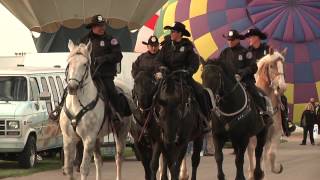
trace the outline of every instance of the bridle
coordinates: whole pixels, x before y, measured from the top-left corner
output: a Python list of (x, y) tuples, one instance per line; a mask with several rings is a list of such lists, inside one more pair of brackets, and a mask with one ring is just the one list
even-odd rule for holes
[[(80, 98), (77, 98), (79, 103), (82, 108), (79, 112), (75, 115), (69, 111), (66, 105), (66, 100), (64, 103), (63, 109), (66, 115), (71, 122), (72, 125), (75, 132), (77, 126), (84, 115), (89, 111), (90, 111), (95, 108), (99, 99), (99, 95), (97, 92), (95, 99), (94, 99), (89, 103), (87, 105), (83, 105), (80, 100)], [(78, 79), (72, 78), (69, 79), (68, 77), (69, 63), (66, 69), (66, 80), (69, 87), (69, 82), (72, 81), (72, 80), (77, 82), (79, 86), (78, 85), (77, 90), (79, 89), (83, 89), (87, 84), (88, 83), (83, 83), (88, 79), (89, 75), (89, 69), (90, 71), (89, 65), (91, 64), (87, 63), (86, 66), (85, 71), (80, 81)], [(81, 55), (87, 58), (88, 60), (90, 57), (91, 56), (86, 56), (83, 54), (78, 50), (76, 53), (69, 57), (68, 56), (68, 60), (72, 57), (76, 55)]]
[[(78, 85), (78, 89), (82, 89), (87, 83), (84, 83), (84, 81), (88, 78), (89, 72), (89, 66), (90, 66), (88, 62), (86, 65), (85, 70), (83, 75), (82, 76), (81, 80), (79, 80), (75, 78), (70, 78), (68, 77), (69, 71), (70, 62), (69, 62), (66, 68), (66, 69), (65, 73), (66, 81), (69, 87), (70, 80), (71, 81), (75, 81), (77, 82), (79, 86)], [(68, 57), (68, 62), (73, 56), (77, 55), (81, 55), (88, 59), (89, 58), (91, 57), (86, 56), (79, 51), (76, 52), (76, 53), (71, 56)]]

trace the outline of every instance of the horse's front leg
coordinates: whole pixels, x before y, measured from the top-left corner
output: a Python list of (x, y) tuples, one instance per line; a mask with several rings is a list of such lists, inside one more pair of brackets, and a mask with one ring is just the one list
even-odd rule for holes
[(163, 154), (161, 154), (159, 160), (159, 179), (162, 180), (168, 180), (168, 176), (167, 169), (168, 166), (167, 161)]
[(203, 143), (203, 137), (200, 137), (195, 140), (194, 141), (193, 146), (192, 163), (192, 180), (196, 180), (197, 172), (198, 167), (200, 162), (200, 153), (202, 149)]
[(101, 180), (101, 174), (102, 176), (101, 172), (102, 174), (101, 170), (103, 162), (100, 149), (100, 141), (101, 140), (97, 139), (94, 150), (93, 155), (94, 153), (94, 158), (96, 169), (96, 180)]
[(262, 158), (263, 150), (264, 146), (266, 142), (267, 133), (267, 129), (265, 127), (257, 136), (257, 145), (255, 150), (256, 162), (256, 166), (254, 170), (254, 178), (255, 180), (259, 180), (263, 179), (264, 175), (264, 173), (261, 167), (261, 163), (263, 156)]
[(75, 151), (76, 143), (72, 137), (66, 137), (66, 135), (64, 135), (63, 138), (64, 161), (64, 165), (63, 172), (67, 175), (69, 180), (74, 180), (73, 171), (73, 162), (75, 158)]
[(243, 173), (244, 156), (248, 143), (249, 139), (244, 137), (243, 141), (238, 138), (231, 138), (232, 140), (232, 144), (234, 147), (236, 153), (236, 157), (235, 162), (237, 170), (236, 179), (237, 180), (245, 180), (244, 171)]
[(213, 142), (215, 150), (215, 158), (218, 170), (218, 180), (225, 180), (225, 176), (223, 170), (223, 162), (224, 158), (223, 156), (223, 152), (222, 150), (225, 143), (226, 142), (222, 139), (224, 138), (219, 137), (215, 134), (213, 132)]
[(81, 180), (87, 180), (87, 178), (89, 174), (91, 160), (96, 143), (96, 136), (89, 136), (88, 134), (88, 138), (84, 139), (83, 140), (84, 149), (83, 154), (82, 162), (80, 168)]
[(254, 136), (250, 138), (249, 143), (247, 149), (247, 153), (249, 162), (248, 171), (248, 177), (249, 179), (253, 179), (254, 172), (255, 166), (255, 149), (257, 144), (257, 140), (256, 136)]
[(152, 148), (153, 152), (152, 153), (152, 157), (150, 165), (151, 173), (151, 180), (156, 180), (157, 171), (159, 167), (159, 159), (161, 152), (161, 147), (159, 142), (155, 142), (157, 143), (154, 143)]
[(276, 174), (278, 174), (282, 173), (283, 169), (283, 165), (282, 164), (277, 162), (276, 157), (280, 142), (281, 134), (281, 128), (276, 128), (274, 123), (269, 129), (268, 136), (269, 139), (270, 137), (270, 142), (268, 142), (268, 144), (265, 149), (266, 153), (265, 151), (266, 155), (265, 158), (268, 159), (271, 167), (271, 171)]

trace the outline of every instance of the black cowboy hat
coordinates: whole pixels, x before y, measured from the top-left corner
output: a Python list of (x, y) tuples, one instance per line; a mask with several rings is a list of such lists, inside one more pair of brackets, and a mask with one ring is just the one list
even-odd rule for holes
[(257, 36), (262, 40), (263, 40), (267, 39), (267, 35), (259, 30), (258, 28), (252, 28), (254, 29), (249, 29), (247, 33), (246, 32), (245, 37), (248, 37), (246, 38), (253, 36)]
[(102, 15), (98, 15), (100, 14), (93, 16), (91, 19), (91, 23), (90, 23), (87, 25), (86, 26), (87, 29), (89, 29), (93, 27), (94, 26), (100, 26), (106, 24), (106, 22), (104, 18), (103, 19)]
[(227, 39), (228, 40), (233, 40), (237, 39), (244, 40), (245, 38), (245, 36), (240, 34), (239, 33), (237, 30), (229, 30), (227, 34), (223, 34), (223, 37)]
[(181, 32), (183, 36), (190, 37), (191, 35), (189, 31), (188, 31), (183, 23), (179, 22), (175, 22), (174, 25), (175, 26), (165, 26), (164, 29), (167, 30), (173, 30), (179, 32)]
[(148, 42), (142, 41), (142, 44), (146, 45), (157, 46), (159, 45), (159, 42), (157, 37), (155, 36), (150, 36), (150, 39), (149, 37)]

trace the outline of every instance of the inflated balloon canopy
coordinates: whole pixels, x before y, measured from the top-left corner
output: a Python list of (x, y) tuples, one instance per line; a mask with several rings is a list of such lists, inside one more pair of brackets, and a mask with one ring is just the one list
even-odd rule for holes
[[(286, 95), (290, 104), (291, 116), (296, 122), (299, 121), (301, 114), (310, 98), (314, 97), (318, 100), (320, 93), (320, 52), (320, 1), (300, 0), (179, 0), (169, 0), (162, 9), (157, 23), (157, 27), (155, 31), (158, 36), (162, 36), (168, 33), (163, 30), (164, 25), (171, 25), (175, 21), (179, 21), (184, 23), (192, 35), (192, 39), (200, 55), (206, 59), (218, 56), (222, 50), (226, 47), (226, 42), (222, 35), (230, 29), (235, 29), (244, 34), (250, 28), (256, 27), (268, 34), (268, 43), (280, 50), (287, 47), (288, 51), (286, 58), (285, 72), (288, 85)], [(200, 72), (194, 76), (198, 80), (200, 80)], [(246, 45), (245, 40), (242, 44)]]

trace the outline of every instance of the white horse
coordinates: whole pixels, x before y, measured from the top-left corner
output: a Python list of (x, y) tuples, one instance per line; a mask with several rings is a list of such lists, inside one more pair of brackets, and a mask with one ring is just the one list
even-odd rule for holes
[[(112, 108), (111, 107), (105, 107), (103, 99), (99, 97), (97, 89), (92, 79), (90, 72), (90, 66), (91, 60), (90, 55), (92, 48), (91, 41), (86, 44), (75, 45), (70, 40), (68, 45), (70, 52), (68, 59), (67, 75), (66, 75), (68, 86), (68, 94), (62, 111), (60, 117), (60, 122), (63, 138), (65, 160), (64, 161), (64, 171), (70, 180), (74, 180), (73, 171), (73, 161), (75, 158), (76, 143), (81, 139), (83, 142), (84, 148), (83, 157), (80, 169), (81, 180), (86, 180), (88, 176), (90, 163), (93, 153), (96, 169), (96, 180), (101, 180), (101, 174), (102, 160), (100, 150), (100, 143), (104, 136), (112, 132), (112, 127), (110, 124), (110, 120), (105, 114), (105, 108)], [(123, 125), (121, 128), (115, 130), (114, 134), (116, 145), (116, 152), (117, 180), (121, 180), (121, 167), (125, 145), (126, 137), (128, 133), (130, 120), (131, 116), (122, 119)]]
[[(267, 137), (266, 142), (264, 149), (264, 159), (269, 160), (272, 173), (280, 174), (283, 170), (283, 166), (281, 164), (277, 164), (276, 159), (279, 143), (280, 145), (280, 138), (282, 134), (282, 128), (281, 111), (282, 105), (280, 97), (286, 89), (286, 85), (284, 75), (284, 59), (287, 49), (284, 49), (281, 53), (275, 52), (271, 55), (269, 54), (259, 60), (258, 65), (258, 70), (256, 74), (256, 86), (263, 90), (271, 101), (273, 109), (273, 123), (268, 129)], [(254, 136), (250, 138), (247, 150), (248, 150), (249, 166), (249, 179), (252, 179), (254, 177), (255, 161), (255, 156), (254, 152), (256, 145), (256, 137)]]

